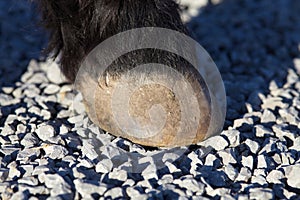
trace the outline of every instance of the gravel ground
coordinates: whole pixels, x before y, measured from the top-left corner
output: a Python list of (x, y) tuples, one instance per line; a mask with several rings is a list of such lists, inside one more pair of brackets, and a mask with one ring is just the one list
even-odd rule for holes
[[(209, 6), (204, 1), (182, 0), (186, 7), (183, 17), (199, 42), (212, 56), (220, 70), (225, 84), (228, 100), (228, 109), (225, 127), (221, 135), (209, 139), (197, 145), (173, 149), (152, 149), (143, 147), (105, 133), (90, 122), (85, 113), (81, 98), (61, 76), (57, 64), (39, 57), (39, 53), (46, 41), (44, 35), (35, 26), (36, 15), (28, 2), (19, 0), (1, 0), (0, 5), (0, 90), (0, 194), (1, 199), (97, 199), (101, 197), (108, 199), (128, 198), (141, 199), (300, 199), (300, 114), (300, 80), (300, 1), (296, 0), (235, 0), (211, 1)], [(129, 172), (133, 166), (139, 173)]]

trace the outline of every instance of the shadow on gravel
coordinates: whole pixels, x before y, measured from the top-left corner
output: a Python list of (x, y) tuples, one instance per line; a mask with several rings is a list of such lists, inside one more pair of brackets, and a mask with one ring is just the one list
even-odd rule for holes
[(261, 102), (257, 93), (267, 94), (269, 90), (269, 86), (272, 80), (280, 87), (285, 83), (288, 70), (294, 68), (293, 58), (300, 57), (299, 42), (300, 44), (300, 1), (296, 0), (280, 0), (276, 1), (270, 0), (224, 0), (215, 6), (211, 4), (203, 8), (198, 16), (194, 17), (188, 24), (189, 29), (192, 30), (197, 41), (208, 51), (219, 68), (224, 81), (228, 98), (228, 106), (225, 129), (232, 124), (232, 121), (247, 112), (245, 104), (247, 102), (252, 106), (254, 110), (259, 110)]
[(34, 6), (30, 1), (24, 0), (1, 0), (0, 3), (0, 91), (3, 86), (10, 86), (19, 80), (22, 74), (27, 68), (28, 64), (31, 59), (39, 59), (41, 54), (41, 50), (46, 43), (46, 39), (45, 35), (42, 31), (38, 29), (37, 22), (37, 13), (33, 11), (36, 10)]

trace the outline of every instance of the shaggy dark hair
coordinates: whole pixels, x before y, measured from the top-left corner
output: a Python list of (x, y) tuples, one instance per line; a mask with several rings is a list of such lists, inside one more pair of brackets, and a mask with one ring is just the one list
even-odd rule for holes
[[(87, 54), (97, 45), (109, 37), (121, 32), (135, 28), (146, 27), (160, 27), (172, 29), (187, 34), (187, 31), (181, 20), (179, 12), (179, 5), (173, 0), (37, 0), (42, 16), (42, 22), (44, 26), (50, 33), (50, 39), (47, 52), (53, 52), (55, 58), (61, 53), (60, 63), (63, 74), (73, 83), (81, 63)], [(134, 56), (140, 56), (140, 62), (158, 60), (162, 52), (158, 51), (154, 57), (145, 59), (146, 56), (153, 55), (150, 53), (146, 54), (138, 53)], [(127, 54), (127, 59), (131, 60)]]

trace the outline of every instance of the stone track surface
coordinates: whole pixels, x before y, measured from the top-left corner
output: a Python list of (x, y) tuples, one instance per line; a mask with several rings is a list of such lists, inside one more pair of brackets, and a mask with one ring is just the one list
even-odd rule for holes
[[(251, 199), (300, 199), (300, 80), (300, 2), (296, 0), (223, 0), (207, 2), (202, 0), (181, 0), (185, 8), (183, 17), (198, 42), (209, 52), (219, 68), (224, 81), (227, 93), (228, 108), (224, 130), (221, 134), (196, 145), (173, 149), (146, 148), (107, 134), (92, 124), (87, 117), (81, 102), (81, 96), (62, 78), (57, 64), (49, 60), (44, 61), (39, 55), (46, 41), (45, 34), (39, 30), (35, 24), (37, 16), (29, 2), (18, 0), (1, 0), (0, 5), (0, 169), (0, 199), (7, 199), (127, 199)], [(130, 167), (134, 167), (134, 171), (129, 171)]]

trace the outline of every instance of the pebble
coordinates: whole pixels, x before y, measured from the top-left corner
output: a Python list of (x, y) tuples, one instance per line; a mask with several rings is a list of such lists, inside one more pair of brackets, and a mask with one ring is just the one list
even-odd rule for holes
[[(81, 151), (83, 156), (85, 156), (91, 160), (97, 159), (99, 155), (98, 154), (96, 151), (96, 148), (100, 149), (100, 147), (94, 144), (96, 144), (96, 142), (95, 142), (90, 139), (86, 140), (88, 139), (82, 139), (82, 146)], [(103, 151), (102, 153), (105, 155)]]
[(59, 67), (57, 63), (52, 61), (53, 60), (47, 60), (46, 62), (41, 64), (41, 67), (46, 69), (47, 70), (46, 73), (47, 77), (49, 80), (51, 82), (57, 85), (61, 84), (65, 82), (65, 78), (63, 76)]
[(274, 135), (274, 133), (272, 132), (273, 131), (267, 128), (262, 125), (255, 125), (254, 128), (254, 132), (257, 138), (258, 137), (264, 137), (269, 135), (270, 136)]
[(213, 136), (215, 137), (208, 138), (208, 139), (204, 141), (199, 143), (198, 145), (200, 145), (206, 147), (211, 147), (216, 150), (218, 150), (216, 151), (222, 150), (229, 146), (229, 144), (226, 139), (225, 139), (221, 136)]
[(60, 145), (46, 145), (43, 147), (43, 151), (44, 150), (46, 154), (45, 156), (50, 158), (53, 159), (61, 159), (65, 157), (68, 153), (68, 150), (64, 147)]
[(252, 153), (255, 154), (257, 153), (260, 147), (258, 143), (255, 141), (248, 139), (246, 139), (245, 143), (249, 148)]
[(256, 183), (263, 186), (263, 185), (267, 185), (268, 184), (264, 176), (260, 175), (255, 175), (257, 176), (252, 176), (251, 179), (251, 183), (255, 184)]
[[(269, 109), (274, 111), (277, 108), (287, 108), (289, 105), (286, 103), (284, 103), (282, 98), (280, 97), (271, 97), (273, 98), (269, 98), (265, 100), (262, 106), (262, 109)], [(283, 92), (279, 90), (278, 93)]]
[(205, 185), (202, 183), (197, 181), (191, 177), (185, 178), (182, 177), (181, 180), (176, 179), (176, 180), (173, 181), (174, 184), (178, 184), (181, 187), (193, 192), (194, 193), (198, 193), (198, 195), (202, 195), (204, 193), (205, 189)]
[(224, 131), (223, 132), (223, 133), (230, 142), (229, 147), (235, 147), (239, 145), (240, 145), (240, 133), (239, 131), (235, 129), (230, 129), (232, 130)]
[(224, 171), (230, 180), (234, 181), (238, 175), (240, 173), (230, 164), (226, 165), (225, 164)]
[(38, 138), (32, 133), (27, 133), (21, 141), (20, 144), (24, 146), (26, 148), (28, 148), (36, 146), (40, 142)]
[(254, 162), (254, 160), (252, 156), (249, 156), (245, 157), (247, 156), (242, 156), (242, 161), (241, 161), (244, 167), (246, 167), (250, 170), (254, 169), (253, 168)]
[(55, 136), (56, 134), (55, 128), (53, 126), (46, 124), (41, 124), (43, 125), (39, 125), (36, 131), (36, 133), (41, 140), (46, 141), (50, 138)]
[(127, 180), (127, 172), (123, 170), (115, 170), (111, 172), (108, 174), (109, 179), (113, 179), (124, 182)]
[(109, 190), (106, 192), (105, 192), (104, 196), (107, 197), (111, 198), (112, 199), (122, 198), (123, 196), (123, 192), (122, 188), (116, 187), (114, 188), (113, 188)]
[(262, 116), (261, 121), (261, 123), (270, 123), (268, 122), (274, 123), (276, 122), (276, 118), (272, 111), (268, 109), (265, 109)]
[(211, 166), (215, 168), (217, 168), (221, 166), (221, 162), (216, 156), (212, 154), (208, 154), (206, 157), (204, 165), (207, 166)]
[(21, 165), (19, 166), (20, 170), (24, 172), (23, 177), (27, 177), (32, 175), (34, 166), (30, 164), (25, 164), (27, 165)]
[(21, 172), (16, 168), (18, 167), (12, 166), (10, 167), (9, 168), (9, 172), (8, 176), (9, 180), (14, 180), (18, 179), (19, 176), (20, 178)]
[(287, 184), (292, 187), (295, 188), (300, 189), (300, 181), (299, 177), (300, 169), (300, 164), (294, 164), (296, 165), (291, 165), (284, 168), (286, 179), (287, 177)]
[(38, 180), (35, 178), (31, 176), (32, 177), (24, 177), (20, 179), (17, 180), (18, 184), (26, 184), (32, 186), (37, 186), (38, 184)]
[[(126, 192), (129, 197), (134, 199), (135, 198), (137, 199), (141, 197), (139, 196), (143, 196), (142, 195), (138, 189), (139, 188), (131, 187), (127, 187), (126, 190)], [(145, 199), (147, 199), (146, 197)]]
[(242, 167), (238, 175), (235, 180), (236, 181), (241, 181), (246, 182), (250, 179), (252, 175), (250, 170), (248, 168), (244, 167)]
[(257, 160), (257, 167), (258, 169), (263, 168), (267, 168), (268, 166), (267, 167), (267, 162), (265, 156), (263, 155), (258, 155)]
[(18, 187), (19, 191), (27, 191), (25, 190), (30, 191), (28, 192), (32, 195), (48, 195), (49, 193), (49, 191), (44, 187), (46, 186), (33, 186), (22, 184), (18, 184)]
[(98, 195), (103, 196), (104, 194), (107, 190), (107, 185), (106, 185), (103, 183), (102, 182), (100, 186), (98, 182), (88, 181), (84, 181), (80, 179), (76, 179), (75, 178), (74, 183), (76, 189), (83, 198), (92, 199), (92, 196), (90, 195), (97, 193), (95, 194), (100, 194)]
[(112, 169), (113, 168), (113, 164), (111, 160), (109, 159), (104, 159), (102, 160), (98, 163), (97, 164), (95, 168), (96, 172), (99, 173), (109, 173)]
[(43, 178), (44, 178), (44, 182), (46, 187), (52, 189), (50, 188), (54, 188), (58, 185), (68, 185), (66, 181), (61, 176), (57, 174), (45, 174)]
[(2, 182), (6, 180), (8, 177), (9, 173), (9, 169), (0, 168), (0, 179)]
[(26, 148), (28, 149), (24, 149), (18, 153), (17, 158), (16, 160), (19, 161), (23, 161), (25, 162), (30, 160), (32, 161), (39, 157), (40, 155), (40, 150), (36, 148)]
[(271, 189), (267, 188), (250, 188), (249, 191), (250, 195), (250, 199), (273, 199), (274, 197), (274, 195)]
[(272, 171), (267, 175), (266, 179), (268, 183), (279, 184), (281, 184), (283, 179), (285, 178), (285, 175), (283, 174), (284, 173), (278, 170), (274, 170)]
[(50, 166), (44, 165), (38, 165), (40, 166), (36, 166), (33, 171), (32, 174), (34, 176), (41, 174), (44, 174), (46, 172), (50, 172), (52, 171)]
[(25, 192), (19, 191), (17, 192), (15, 192), (10, 198), (10, 200), (17, 200), (24, 199), (28, 199), (29, 194), (28, 193), (28, 192), (23, 191)]
[(51, 95), (55, 94), (60, 91), (60, 87), (58, 85), (50, 84), (44, 89), (44, 93), (47, 95)]

